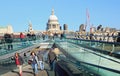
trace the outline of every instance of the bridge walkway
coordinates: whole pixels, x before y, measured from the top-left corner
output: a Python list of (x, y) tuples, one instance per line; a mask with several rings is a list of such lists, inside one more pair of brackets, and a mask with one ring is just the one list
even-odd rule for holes
[[(38, 76), (54, 76), (54, 74), (55, 76), (54, 71), (53, 71), (48, 70), (50, 69), (48, 64), (46, 62), (45, 65), (45, 70), (41, 71), (43, 70), (40, 70), (39, 66), (38, 69)], [(22, 76), (34, 76), (34, 75), (31, 65), (23, 65), (23, 72)], [(13, 70), (12, 70), (0, 76), (19, 76), (19, 72), (18, 68)]]

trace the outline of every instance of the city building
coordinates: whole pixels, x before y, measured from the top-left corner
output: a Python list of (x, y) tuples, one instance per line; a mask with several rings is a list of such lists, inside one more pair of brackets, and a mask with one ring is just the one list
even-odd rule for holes
[(60, 28), (60, 24), (59, 24), (57, 16), (54, 14), (54, 9), (52, 9), (52, 12), (48, 20), (46, 30), (47, 32), (56, 33), (60, 33), (61, 32)]
[(30, 22), (29, 21), (29, 26), (28, 31), (29, 33), (33, 33), (34, 31), (32, 27), (32, 23)]
[(0, 26), (0, 34), (9, 33), (13, 33), (13, 29), (11, 25), (7, 25), (9, 26)]

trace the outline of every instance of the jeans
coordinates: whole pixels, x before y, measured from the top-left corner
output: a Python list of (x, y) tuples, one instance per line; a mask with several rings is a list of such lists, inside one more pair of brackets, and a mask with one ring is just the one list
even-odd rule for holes
[(12, 43), (9, 43), (8, 46), (8, 50), (13, 50), (13, 46)]
[(55, 65), (56, 61), (54, 59), (54, 61), (50, 63), (50, 66), (51, 70), (55, 70)]
[(38, 65), (36, 64), (32, 64), (33, 71), (36, 75), (38, 72)]
[(43, 70), (44, 70), (44, 65), (43, 61), (39, 61), (40, 69)]

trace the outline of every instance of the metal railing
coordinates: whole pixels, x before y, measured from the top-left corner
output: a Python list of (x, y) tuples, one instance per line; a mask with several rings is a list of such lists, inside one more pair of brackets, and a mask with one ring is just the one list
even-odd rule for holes
[[(68, 58), (70, 61), (76, 64), (76, 66), (79, 66), (82, 69), (86, 70), (86, 71), (88, 71), (88, 72), (92, 72), (93, 74), (99, 74), (100, 76), (120, 76), (120, 70), (119, 70), (120, 67), (119, 66), (120, 66), (120, 60), (118, 58), (112, 57), (107, 54), (104, 53), (99, 51), (103, 51), (103, 48), (101, 48), (100, 46), (103, 46), (104, 42), (103, 43), (102, 42), (95, 42), (93, 41), (93, 43), (91, 41), (90, 42), (85, 40), (85, 41), (84, 40), (82, 41), (83, 40), (69, 39), (69, 40), (68, 39), (64, 40), (64, 42), (56, 42), (57, 47), (63, 52), (63, 53), (66, 56), (66, 58)], [(113, 45), (113, 43), (105, 43), (106, 46), (104, 46), (105, 48), (106, 46), (110, 46), (111, 47), (111, 45)], [(106, 50), (104, 50), (104, 51), (110, 51), (106, 49)], [(98, 45), (93, 47), (93, 45)], [(116, 44), (117, 46), (120, 44), (118, 43), (118, 45)], [(98, 48), (97, 46), (99, 46)], [(71, 43), (71, 42), (73, 42)], [(64, 59), (64, 58), (63, 58)]]

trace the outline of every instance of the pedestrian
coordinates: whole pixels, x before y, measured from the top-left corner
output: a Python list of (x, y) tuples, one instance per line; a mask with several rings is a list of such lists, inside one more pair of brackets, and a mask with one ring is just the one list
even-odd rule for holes
[(5, 44), (6, 42), (8, 46), (8, 50), (13, 50), (13, 44), (12, 46), (13, 39), (11, 34), (7, 33), (5, 35), (4, 33)]
[(15, 58), (15, 62), (17, 66), (19, 69), (19, 76), (22, 76), (22, 68), (23, 62), (24, 62), (22, 58), (19, 54), (20, 53), (15, 53), (14, 60)]
[(24, 61), (26, 65), (28, 60), (26, 53), (24, 53)]
[(56, 54), (54, 53), (52, 48), (51, 48), (48, 54), (48, 58), (50, 66), (50, 70), (55, 70), (55, 65), (57, 58)]
[(21, 31), (20, 36), (20, 40), (22, 44), (22, 46), (25, 46), (25, 36)]
[(42, 37), (44, 41), (45, 39), (45, 34), (43, 32)]
[(23, 41), (25, 37), (24, 35), (21, 31), (20, 36), (20, 38), (22, 42), (23, 42)]
[(34, 51), (32, 52), (31, 53), (31, 59), (32, 57), (31, 62), (32, 60), (31, 64), (34, 74), (34, 76), (38, 76), (38, 58), (35, 53)]
[(40, 70), (44, 70), (44, 64), (43, 59), (43, 55), (39, 50), (37, 57), (38, 57), (38, 61), (40, 66)]
[(36, 35), (34, 33), (30, 36), (33, 38), (31, 39), (35, 41), (36, 39)]

